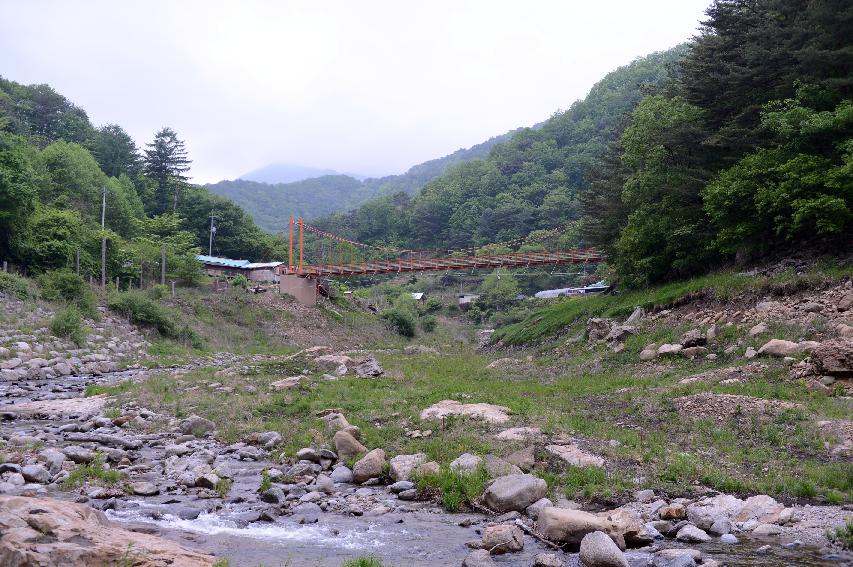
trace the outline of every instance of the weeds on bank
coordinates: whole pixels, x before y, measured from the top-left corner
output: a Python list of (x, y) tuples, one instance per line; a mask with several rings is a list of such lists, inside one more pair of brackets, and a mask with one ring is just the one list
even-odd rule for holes
[(109, 385), (103, 385), (91, 384), (86, 386), (84, 394), (85, 397), (91, 397), (104, 394), (102, 395), (112, 396), (121, 394), (130, 391), (132, 384), (129, 380), (115, 384)]
[(482, 495), (489, 477), (487, 471), (482, 467), (470, 473), (455, 471), (443, 466), (437, 474), (415, 475), (413, 479), (419, 494), (431, 497), (438, 497), (447, 511), (458, 512), (463, 506), (470, 507), (471, 503)]
[(838, 527), (827, 531), (826, 535), (829, 540), (839, 544), (844, 549), (853, 549), (853, 519), (848, 519), (844, 526)]
[(385, 567), (381, 560), (376, 557), (372, 555), (368, 555), (345, 561), (341, 567)]
[(112, 469), (108, 469), (104, 467), (104, 455), (99, 453), (91, 463), (78, 467), (70, 473), (63, 483), (63, 487), (67, 490), (77, 488), (88, 482), (94, 481), (106, 485), (113, 485), (119, 482), (123, 476), (120, 471)]

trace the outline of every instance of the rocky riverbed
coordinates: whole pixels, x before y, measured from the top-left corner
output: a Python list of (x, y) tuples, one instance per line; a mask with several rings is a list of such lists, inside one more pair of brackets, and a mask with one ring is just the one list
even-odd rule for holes
[[(197, 552), (229, 559), (229, 565), (282, 564), (336, 566), (346, 559), (372, 552), (391, 565), (579, 565), (582, 554), (555, 549), (548, 540), (576, 549), (588, 532), (601, 531), (614, 543), (608, 565), (840, 565), (852, 558), (824, 547), (822, 529), (847, 515), (839, 506), (783, 506), (767, 496), (742, 500), (725, 495), (689, 500), (660, 498), (651, 490), (636, 494), (637, 500), (616, 510), (583, 513), (574, 502), (547, 500), (545, 483), (510, 466), (488, 488), (482, 502), (496, 513), (447, 514), (430, 502), (419, 502), (408, 478), (418, 467), (431, 466), (421, 455), (393, 456), (389, 467), (381, 450), (370, 451), (350, 468), (338, 454), (360, 454), (358, 432), (341, 414), (330, 414), (326, 423), (337, 429), (336, 448), (306, 447), (294, 458), (278, 459), (279, 433), (262, 431), (243, 442), (227, 445), (216, 439), (216, 425), (195, 415), (180, 420), (131, 404), (110, 410), (104, 397), (83, 398), (86, 385), (146, 379), (154, 373), (175, 371), (136, 368), (122, 372), (0, 384), (5, 463), (0, 465), (0, 494), (17, 495), (88, 506), (132, 532), (160, 536)], [(30, 565), (50, 555), (53, 546), (87, 547), (85, 533), (62, 541), (49, 534), (61, 534), (66, 526), (48, 526), (38, 544), (0, 539), (0, 547), (30, 559), (11, 564)], [(0, 506), (0, 525), (11, 525), (17, 512), (10, 505)], [(140, 537), (140, 558), (162, 552)], [(113, 483), (102, 483), (106, 471), (120, 471), (121, 479)], [(95, 473), (85, 478), (74, 472), (85, 467)], [(457, 466), (467, 466), (464, 455)]]

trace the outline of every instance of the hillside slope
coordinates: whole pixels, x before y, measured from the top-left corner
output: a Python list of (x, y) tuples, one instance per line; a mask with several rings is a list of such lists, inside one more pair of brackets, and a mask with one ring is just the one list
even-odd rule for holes
[(265, 183), (260, 181), (280, 174), (273, 165), (247, 175), (250, 179), (225, 180), (208, 186), (209, 190), (218, 195), (231, 199), (248, 211), (258, 225), (271, 232), (279, 232), (285, 229), (290, 215), (301, 216), (311, 219), (352, 210), (374, 197), (399, 193), (414, 194), (430, 180), (441, 175), (453, 164), (486, 157), (494, 146), (510, 137), (511, 131), (471, 147), (460, 149), (448, 155), (413, 166), (404, 174), (359, 180), (350, 175), (328, 174), (329, 170), (312, 170), (319, 174), (311, 178), (285, 183)]

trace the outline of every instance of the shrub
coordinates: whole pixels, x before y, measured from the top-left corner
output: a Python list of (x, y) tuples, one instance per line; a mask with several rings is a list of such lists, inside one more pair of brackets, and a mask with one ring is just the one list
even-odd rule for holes
[(167, 337), (178, 338), (180, 333), (175, 321), (175, 316), (166, 308), (148, 297), (144, 293), (137, 291), (115, 293), (108, 301), (109, 308), (127, 317), (132, 322), (154, 327), (161, 334)]
[(58, 337), (70, 339), (79, 346), (83, 346), (86, 336), (82, 323), (82, 317), (78, 308), (74, 305), (69, 305), (57, 312), (49, 324), (49, 328), (52, 334)]
[(366, 555), (368, 556), (363, 556), (347, 561), (342, 564), (342, 567), (383, 567), (381, 560), (372, 555)]
[(20, 299), (28, 299), (32, 295), (30, 286), (28, 280), (15, 274), (4, 272), (0, 272), (0, 293), (4, 293), (16, 296)]
[(387, 320), (394, 329), (401, 335), (408, 338), (413, 338), (416, 334), (416, 323), (414, 315), (406, 311), (395, 308), (383, 312), (382, 317)]
[(437, 322), (435, 317), (431, 316), (425, 316), (421, 318), (420, 323), (421, 328), (426, 332), (433, 332), (437, 326)]
[(95, 297), (85, 280), (79, 275), (69, 270), (57, 270), (42, 274), (38, 279), (38, 283), (41, 290), (41, 296), (45, 299), (52, 301), (63, 301), (78, 308), (83, 316), (92, 318), (96, 317), (95, 302)]
[(248, 282), (247, 278), (243, 275), (239, 274), (231, 280), (231, 285), (239, 288), (246, 289), (248, 286)]
[(487, 471), (482, 467), (470, 473), (451, 470), (443, 466), (439, 473), (435, 474), (417, 475), (413, 478), (419, 493), (431, 493), (435, 496), (439, 496), (445, 509), (451, 512), (456, 512), (464, 505), (468, 505), (481, 496), (485, 488), (488, 477)]
[(153, 300), (160, 300), (166, 297), (170, 294), (170, 290), (168, 286), (159, 284), (157, 284), (145, 290), (146, 295)]

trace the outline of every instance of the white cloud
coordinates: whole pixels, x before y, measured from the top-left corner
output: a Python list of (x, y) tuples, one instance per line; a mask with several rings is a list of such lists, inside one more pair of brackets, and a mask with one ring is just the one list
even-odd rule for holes
[(651, 51), (666, 49), (693, 36), (708, 0), (598, 1), (437, 1), (423, 2), (327, 0), (316, 2), (148, 0), (144, 2), (0, 0), (0, 75), (23, 83), (46, 82), (87, 110), (94, 123), (120, 123), (142, 145), (164, 124), (175, 128), (186, 141), (194, 162), (192, 174), (198, 182), (231, 178), (273, 161), (378, 175), (401, 172), (415, 164), (479, 142), (513, 128), (538, 122), (583, 96), (605, 73)]

